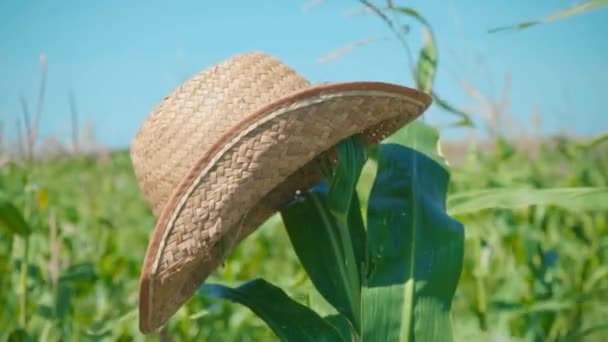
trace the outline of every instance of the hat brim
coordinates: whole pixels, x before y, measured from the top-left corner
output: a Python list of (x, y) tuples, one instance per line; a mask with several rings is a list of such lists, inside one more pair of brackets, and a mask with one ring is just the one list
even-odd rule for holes
[[(263, 223), (292, 192), (318, 179), (310, 163), (341, 140), (360, 132), (368, 144), (376, 143), (413, 120), (426, 110), (431, 103), (431, 98), (426, 94), (411, 88), (379, 82), (351, 82), (313, 86), (278, 100), (248, 115), (225, 134), (209, 149), (200, 156), (192, 156), (199, 160), (175, 190), (159, 217), (147, 249), (140, 280), (140, 298), (139, 309), (140, 331), (150, 333), (161, 327), (188, 300), (209, 275), (221, 264), (226, 253)], [(305, 169), (309, 174), (298, 175)]]

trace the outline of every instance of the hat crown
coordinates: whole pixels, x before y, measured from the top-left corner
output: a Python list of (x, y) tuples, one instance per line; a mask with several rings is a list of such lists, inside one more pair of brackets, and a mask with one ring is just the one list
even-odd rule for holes
[(131, 146), (131, 158), (136, 176), (145, 196), (152, 207), (157, 218), (174, 190), (202, 155), (228, 131), (248, 115), (282, 97), (309, 87), (310, 83), (289, 67), (273, 57), (259, 52), (252, 52), (232, 57), (204, 70), (178, 87), (155, 108), (142, 125)]

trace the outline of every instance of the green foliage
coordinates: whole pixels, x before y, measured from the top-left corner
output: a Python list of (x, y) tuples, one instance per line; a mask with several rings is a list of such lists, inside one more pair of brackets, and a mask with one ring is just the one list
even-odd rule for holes
[[(334, 171), (328, 173), (329, 182), (323, 182), (309, 191), (305, 191), (282, 211), (282, 216), (295, 251), (320, 294), (339, 313), (329, 316), (342, 337), (333, 340), (441, 340), (452, 341), (450, 313), (451, 302), (462, 266), (464, 232), (461, 225), (445, 214), (445, 201), (448, 179), (448, 172), (433, 160), (414, 150), (393, 144), (381, 145), (378, 150), (379, 168), (369, 201), (367, 230), (364, 225), (355, 190), (365, 159), (364, 148), (355, 137), (337, 144), (337, 165)], [(264, 320), (281, 340), (316, 340), (328, 335), (322, 319), (312, 311), (308, 312), (282, 292), (265, 282), (249, 291), (249, 284), (233, 289), (219, 285), (203, 286), (204, 293), (213, 288), (211, 295), (244, 304)], [(302, 335), (302, 323), (309, 327), (309, 336)], [(275, 310), (272, 303), (281, 303), (282, 310)], [(296, 334), (288, 337), (287, 332)]]
[[(127, 152), (108, 157), (82, 158), (35, 164), (30, 169), (9, 163), (0, 168), (0, 191), (23, 215), (31, 228), (29, 258), (25, 268), (29, 298), (27, 302), (27, 327), (23, 330), (19, 321), (24, 240), (19, 235), (0, 233), (0, 328), (0, 341), (25, 333), (36, 341), (73, 340), (158, 340), (157, 336), (143, 337), (137, 329), (138, 281), (141, 264), (154, 219), (137, 186)], [(457, 216), (466, 227), (463, 268), (452, 305), (454, 340), (565, 340), (603, 341), (608, 334), (605, 322), (608, 292), (608, 213), (604, 210), (582, 210), (534, 200), (538, 204), (470, 210)], [(451, 179), (448, 198), (477, 191), (513, 189), (540, 190), (554, 188), (608, 188), (608, 143), (593, 144), (582, 150), (580, 142), (562, 139), (543, 144), (534, 158), (504, 140), (489, 152), (482, 152), (471, 145), (462, 164), (451, 165)], [(263, 278), (279, 287), (294, 300), (312, 308), (343, 332), (349, 325), (317, 291), (300, 263), (278, 214), (241, 244), (209, 281), (236, 284), (255, 278)], [(196, 295), (168, 324), (165, 333), (177, 340), (233, 341), (275, 340), (275, 334), (246, 307)], [(431, 137), (437, 133), (425, 128), (408, 132), (404, 130), (390, 138), (430, 155), (441, 157)], [(358, 186), (359, 202), (350, 202), (365, 213), (377, 167), (376, 158), (366, 161)], [(44, 188), (47, 192), (47, 204), (36, 194)], [(59, 285), (61, 277), (71, 281)]]

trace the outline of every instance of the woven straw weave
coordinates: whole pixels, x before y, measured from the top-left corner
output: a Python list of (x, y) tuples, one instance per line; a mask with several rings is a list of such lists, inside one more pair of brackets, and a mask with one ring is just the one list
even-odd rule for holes
[(428, 96), (407, 88), (382, 83), (362, 82), (313, 86), (279, 61), (263, 53), (248, 53), (231, 58), (204, 71), (179, 87), (156, 108), (142, 127), (132, 145), (132, 158), (137, 178), (158, 219), (146, 256), (141, 281), (140, 306), (140, 329), (146, 333), (157, 329), (189, 299), (196, 289), (221, 262), (229, 251), (292, 198), (296, 190), (304, 190), (322, 179), (316, 158), (341, 140), (358, 132), (369, 145), (378, 142), (422, 113), (430, 103)]

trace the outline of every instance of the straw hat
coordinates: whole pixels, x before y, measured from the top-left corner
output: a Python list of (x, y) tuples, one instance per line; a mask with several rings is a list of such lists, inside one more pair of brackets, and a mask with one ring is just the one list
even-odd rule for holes
[(321, 180), (323, 176), (317, 164), (320, 156), (344, 138), (358, 133), (366, 144), (377, 143), (421, 114), (432, 103), (429, 96), (416, 90), (396, 85), (374, 82), (359, 82), (313, 85), (280, 61), (264, 53), (254, 52), (234, 56), (203, 71), (178, 87), (157, 106), (142, 125), (131, 146), (131, 156), (138, 181), (158, 220), (147, 249), (140, 281), (140, 329), (144, 334), (157, 330), (189, 299), (203, 282), (221, 263), (228, 252), (291, 199), (297, 190), (305, 190)]

